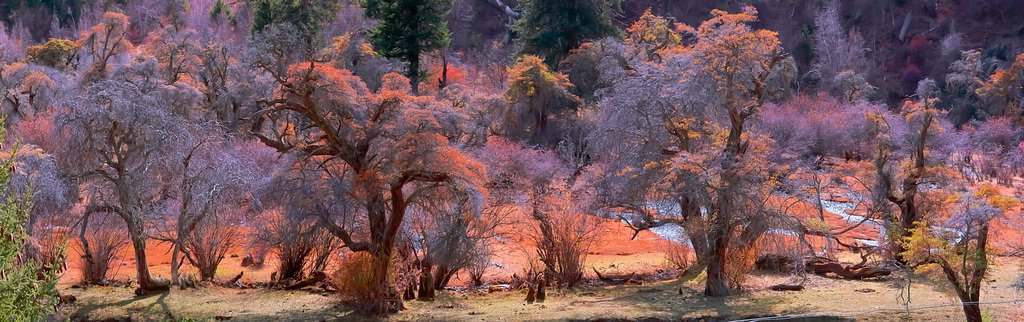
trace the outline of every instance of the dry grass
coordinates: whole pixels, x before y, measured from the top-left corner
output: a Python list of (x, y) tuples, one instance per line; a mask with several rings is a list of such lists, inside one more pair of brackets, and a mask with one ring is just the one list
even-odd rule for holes
[[(481, 292), (459, 293), (441, 292), (434, 302), (407, 301), (408, 309), (388, 318), (395, 321), (424, 320), (558, 320), (608, 318), (638, 319), (642, 318), (675, 319), (708, 317), (737, 318), (756, 316), (818, 313), (849, 318), (856, 321), (963, 321), (963, 315), (954, 296), (943, 291), (944, 282), (916, 279), (911, 288), (911, 307), (942, 306), (911, 311), (909, 315), (898, 304), (902, 278), (873, 281), (850, 281), (810, 276), (802, 278), (788, 275), (755, 274), (748, 277), (744, 292), (726, 298), (708, 298), (700, 295), (704, 281), (702, 275), (683, 279), (640, 285), (593, 287), (550, 291), (546, 303), (525, 304), (525, 291), (487, 293)], [(307, 320), (362, 319), (339, 305), (339, 297), (313, 294), (302, 291), (236, 290), (213, 287), (138, 298), (132, 296), (130, 289), (96, 287), (87, 289), (66, 289), (79, 298), (79, 303), (61, 309), (62, 317), (87, 314), (91, 319), (130, 316), (135, 320), (162, 320), (168, 310), (178, 317), (202, 318), (231, 317), (235, 320)], [(1010, 301), (1018, 297), (1011, 285), (1020, 272), (1017, 263), (1000, 260), (983, 289), (982, 301)], [(995, 321), (1014, 321), (1022, 312), (1023, 303), (997, 305), (982, 305), (983, 309), (991, 313)], [(798, 292), (779, 292), (768, 290), (769, 286), (781, 283), (802, 283), (808, 289)], [(857, 290), (873, 289), (867, 294)]]

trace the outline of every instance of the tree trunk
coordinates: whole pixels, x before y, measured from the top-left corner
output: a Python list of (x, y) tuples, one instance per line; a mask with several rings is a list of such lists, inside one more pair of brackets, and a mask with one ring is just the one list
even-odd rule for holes
[(130, 218), (123, 218), (127, 221), (130, 235), (134, 250), (139, 288), (144, 291), (169, 291), (170, 281), (166, 279), (154, 279), (151, 275), (148, 268), (148, 264), (146, 256), (146, 239), (143, 226), (140, 218)]
[(179, 259), (180, 253), (180, 247), (181, 243), (179, 238), (172, 247), (171, 272), (171, 281), (173, 285), (181, 285), (179, 281), (179, 271), (180, 263)]
[(967, 322), (982, 322), (983, 320), (980, 309), (980, 305), (976, 303), (972, 303), (970, 304), (963, 304), (963, 308)]
[(433, 283), (432, 287), (436, 290), (441, 290), (446, 287), (451, 277), (455, 272), (445, 264), (439, 264), (433, 278)]
[(83, 254), (84, 262), (82, 264), (89, 268), (84, 271), (91, 272), (82, 277), (85, 284), (95, 284), (101, 282), (94, 279), (92, 275), (92, 270), (95, 266), (95, 258), (90, 248), (86, 233), (90, 216), (91, 214), (87, 211), (83, 217), (79, 237)]
[(708, 263), (709, 244), (705, 227), (700, 227), (699, 224), (702, 220), (700, 207), (686, 195), (681, 203), (680, 201), (680, 208), (682, 212), (685, 225), (684, 230), (693, 250), (695, 259), (694, 266), (701, 267)]
[(390, 277), (398, 229), (404, 215), (406, 206), (400, 184), (391, 188), (391, 218), (387, 216), (385, 197), (383, 193), (375, 194), (367, 205), (368, 216), (370, 229), (371, 247), (370, 251), (373, 261), (373, 282), (376, 284), (369, 297), (369, 303), (365, 303), (370, 313), (384, 315), (404, 309), (401, 295), (394, 286)]
[(704, 295), (717, 297), (730, 295), (730, 289), (727, 283), (725, 271), (727, 252), (732, 234), (732, 196), (735, 192), (732, 187), (737, 181), (737, 176), (732, 167), (738, 157), (744, 153), (741, 149), (742, 134), (746, 117), (739, 109), (732, 90), (733, 86), (733, 73), (729, 72), (726, 78), (726, 103), (730, 121), (730, 132), (724, 148), (720, 182), (723, 185), (718, 193), (714, 206), (714, 212), (711, 217), (708, 236), (709, 246), (706, 287)]
[(419, 95), (419, 85), (420, 81), (419, 77), (420, 65), (419, 59), (420, 59), (418, 52), (412, 52), (408, 54), (409, 65), (409, 69), (407, 73), (410, 83), (411, 88), (413, 95)]
[(425, 259), (421, 266), (421, 270), (419, 278), (419, 291), (417, 297), (421, 300), (432, 300), (434, 296), (434, 280), (431, 275), (432, 265)]
[[(899, 231), (897, 235), (901, 238), (910, 236), (910, 232), (918, 218), (915, 196), (916, 194), (916, 184), (911, 190), (905, 190), (902, 202), (897, 204), (900, 210), (899, 227), (898, 226)], [(896, 261), (902, 264), (907, 264), (902, 254), (906, 251), (906, 245), (902, 242), (897, 242), (892, 244), (895, 247), (894, 254)]]
[(730, 295), (731, 291), (727, 283), (725, 271), (726, 260), (727, 240), (721, 233), (721, 228), (715, 226), (715, 230), (710, 234), (711, 244), (707, 260), (707, 277), (704, 295), (709, 296), (718, 297)]
[(369, 306), (366, 308), (371, 313), (382, 315), (395, 312), (404, 309), (401, 296), (393, 286), (389, 277), (391, 268), (391, 248), (378, 246), (377, 251), (372, 252), (373, 262), (373, 275), (375, 286), (370, 295), (370, 303), (365, 303)]
[(727, 283), (725, 269), (727, 258), (727, 252), (729, 245), (731, 234), (729, 212), (730, 195), (731, 191), (726, 186), (718, 197), (715, 213), (712, 218), (709, 232), (707, 236), (709, 244), (707, 259), (707, 277), (705, 291), (705, 295), (715, 297), (726, 296), (730, 295), (731, 291)]

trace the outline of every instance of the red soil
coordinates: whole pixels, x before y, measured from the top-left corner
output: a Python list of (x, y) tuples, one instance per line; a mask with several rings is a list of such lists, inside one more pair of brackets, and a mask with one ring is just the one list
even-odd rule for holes
[[(619, 220), (595, 218), (600, 221), (596, 240), (588, 252), (586, 275), (594, 278), (592, 267), (604, 273), (648, 273), (671, 267), (665, 255), (674, 243), (648, 231), (643, 231), (631, 239), (634, 232)], [(526, 235), (515, 231), (524, 231), (521, 227), (508, 232), (511, 238), (497, 242), (494, 246), (495, 253), (490, 267), (484, 277), (487, 282), (508, 282), (513, 274), (523, 275), (531, 265), (538, 266), (535, 250)], [(252, 281), (267, 281), (276, 268), (277, 262), (274, 254), (268, 254), (263, 268), (242, 267), (241, 262), (246, 252), (245, 247), (236, 247), (227, 252), (228, 256), (220, 264), (216, 279), (223, 281), (243, 271), (245, 279)], [(1009, 252), (1024, 244), (1023, 223), (1018, 212), (1002, 217), (992, 225), (993, 243), (1000, 251)], [(170, 277), (170, 265), (171, 259), (170, 244), (151, 241), (147, 245), (147, 254), (152, 276)], [(796, 237), (786, 232), (777, 231), (768, 235), (763, 252), (791, 252), (801, 246)], [(115, 265), (109, 277), (120, 281), (136, 277), (133, 252), (129, 246), (118, 259), (114, 260)], [(881, 237), (879, 229), (872, 225), (864, 223), (839, 237), (841, 241), (848, 244), (859, 243), (856, 239), (880, 241)], [(81, 276), (78, 266), (81, 260), (78, 242), (72, 241), (69, 252), (69, 269), (61, 279), (61, 284), (69, 285), (80, 281)], [(810, 202), (777, 201), (779, 203), (787, 202), (790, 215), (804, 222), (819, 219), (819, 212)], [(807, 235), (806, 239), (818, 253), (826, 247), (831, 253), (845, 250), (822, 237)], [(842, 218), (839, 214), (823, 211), (824, 222), (833, 229), (849, 227), (855, 224)], [(469, 284), (468, 276), (461, 274), (451, 281), (456, 286)], [(195, 270), (186, 263), (182, 268), (183, 274), (196, 274)], [(865, 210), (863, 205), (849, 212), (855, 215), (863, 215)], [(522, 223), (531, 223), (524, 212), (518, 212)], [(1012, 188), (1004, 188), (1003, 193), (1012, 195)]]

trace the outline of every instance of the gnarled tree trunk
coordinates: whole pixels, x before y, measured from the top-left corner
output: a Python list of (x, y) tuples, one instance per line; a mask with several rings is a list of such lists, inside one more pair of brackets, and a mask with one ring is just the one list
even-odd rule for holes
[(134, 251), (139, 289), (146, 292), (155, 291), (168, 291), (170, 286), (170, 281), (164, 278), (158, 279), (154, 279), (149, 272), (146, 254), (146, 236), (144, 230), (144, 226), (139, 215), (130, 215), (122, 214), (122, 217), (128, 225), (130, 237)]

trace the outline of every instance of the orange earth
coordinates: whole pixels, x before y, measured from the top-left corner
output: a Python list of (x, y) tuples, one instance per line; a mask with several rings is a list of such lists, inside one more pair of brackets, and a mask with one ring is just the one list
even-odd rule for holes
[[(673, 268), (665, 254), (678, 244), (650, 231), (642, 231), (632, 239), (633, 231), (626, 224), (614, 219), (594, 218), (600, 221), (596, 239), (588, 254), (586, 276), (594, 279), (593, 269), (609, 274), (650, 273), (666, 269)], [(510, 239), (495, 243), (492, 264), (484, 275), (484, 282), (499, 283), (510, 281), (512, 275), (525, 273), (537, 256), (528, 238), (513, 231)], [(254, 282), (267, 281), (272, 273), (277, 270), (277, 261), (273, 253), (267, 255), (265, 265), (260, 268), (240, 266), (246, 251), (244, 244), (230, 249), (218, 268), (215, 280), (224, 281), (244, 271), (244, 281)], [(1011, 251), (1018, 245), (1024, 245), (1024, 225), (1019, 212), (1005, 215), (993, 224), (994, 243), (999, 251)], [(169, 243), (150, 240), (147, 244), (147, 253), (151, 275), (170, 278), (171, 251)], [(769, 233), (759, 252), (767, 253), (792, 253), (802, 247), (794, 233), (782, 230), (776, 230)], [(875, 225), (864, 223), (839, 237), (843, 243), (864, 245), (868, 242), (882, 241), (880, 229)], [(136, 278), (134, 254), (129, 245), (114, 262), (109, 278), (121, 281)], [(788, 200), (773, 200), (776, 206), (785, 207), (788, 214), (805, 222), (818, 219), (819, 213), (816, 207), (809, 202)], [(78, 266), (81, 261), (78, 242), (72, 238), (69, 253), (68, 269), (61, 278), (60, 284), (67, 286), (79, 282), (81, 278)], [(820, 255), (825, 248), (831, 257), (844, 250), (841, 246), (822, 237), (806, 235), (806, 239)], [(833, 228), (851, 227), (855, 224), (836, 213), (822, 210), (826, 224)], [(463, 286), (469, 283), (468, 275), (461, 273), (451, 281), (451, 286)], [(847, 215), (864, 215), (865, 205), (859, 205), (854, 209), (846, 211)], [(525, 211), (516, 211), (520, 223), (530, 223)], [(182, 267), (182, 274), (196, 274), (196, 270), (186, 263)], [(824, 201), (845, 202), (851, 201), (842, 197), (823, 197)], [(1000, 193), (1013, 196), (1014, 188), (1001, 187)], [(833, 192), (832, 196), (841, 195)]]

